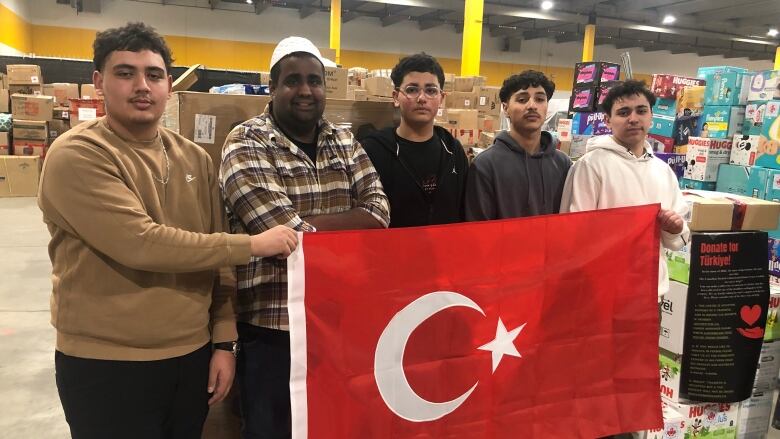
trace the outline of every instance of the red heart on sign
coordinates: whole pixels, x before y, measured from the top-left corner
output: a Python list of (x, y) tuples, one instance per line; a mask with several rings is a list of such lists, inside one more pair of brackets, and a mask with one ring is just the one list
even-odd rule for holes
[(761, 312), (761, 307), (758, 305), (754, 305), (751, 307), (744, 305), (740, 311), (740, 316), (744, 322), (751, 326), (757, 321), (760, 316)]

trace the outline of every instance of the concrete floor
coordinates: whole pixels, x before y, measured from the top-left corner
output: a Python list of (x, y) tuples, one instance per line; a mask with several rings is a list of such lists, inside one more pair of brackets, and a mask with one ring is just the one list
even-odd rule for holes
[[(12, 439), (42, 438), (51, 439), (71, 438), (58, 397), (54, 377), (54, 352), (55, 332), (50, 324), (49, 300), (51, 289), (51, 266), (47, 251), (49, 236), (34, 198), (0, 198), (0, 282), (0, 382), (3, 388), (0, 404), (0, 437)], [(239, 419), (230, 412), (228, 404), (222, 403), (212, 408), (204, 430), (204, 439), (239, 438)]]
[[(0, 437), (12, 439), (31, 438), (58, 439), (71, 437), (58, 397), (54, 377), (54, 347), (55, 333), (49, 322), (49, 307), (51, 267), (47, 252), (49, 236), (34, 198), (0, 198), (0, 268), (0, 377), (0, 381), (4, 386), (0, 403)], [(227, 400), (211, 409), (204, 431), (204, 439), (227, 439), (239, 437), (239, 419), (232, 413)], [(780, 431), (770, 428), (767, 439), (780, 439)]]

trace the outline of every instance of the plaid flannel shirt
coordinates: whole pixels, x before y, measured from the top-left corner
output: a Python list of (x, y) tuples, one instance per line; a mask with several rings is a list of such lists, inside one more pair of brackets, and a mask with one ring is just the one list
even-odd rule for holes
[[(323, 118), (319, 123), (316, 163), (284, 135), (271, 116), (270, 106), (263, 113), (234, 128), (228, 136), (223, 147), (220, 171), (220, 186), (225, 203), (232, 233), (258, 234), (278, 225), (285, 225), (299, 231), (313, 231), (314, 227), (303, 219), (307, 216), (342, 213), (354, 208), (363, 208), (386, 227), (389, 223), (389, 205), (378, 175), (366, 153), (349, 130), (337, 127)], [(238, 321), (275, 329), (288, 330), (286, 260), (271, 258), (253, 258), (248, 265), (237, 267), (238, 292), (237, 299)]]

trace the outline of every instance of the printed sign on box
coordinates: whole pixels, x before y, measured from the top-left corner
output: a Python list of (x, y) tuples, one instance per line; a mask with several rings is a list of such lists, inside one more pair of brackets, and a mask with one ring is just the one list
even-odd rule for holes
[(685, 318), (680, 389), (680, 399), (692, 401), (737, 402), (750, 397), (764, 336), (769, 300), (768, 270), (765, 256), (767, 236), (765, 232), (727, 232), (723, 233), (696, 233), (691, 236), (691, 268)]

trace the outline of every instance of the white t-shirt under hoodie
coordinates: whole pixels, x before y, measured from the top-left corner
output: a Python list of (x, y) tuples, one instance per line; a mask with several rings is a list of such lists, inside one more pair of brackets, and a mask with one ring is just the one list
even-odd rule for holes
[[(585, 155), (575, 162), (569, 172), (564, 186), (560, 209), (562, 213), (660, 203), (662, 209), (671, 209), (684, 218), (688, 212), (689, 208), (682, 196), (676, 176), (669, 165), (651, 154), (649, 144), (645, 147), (646, 153), (640, 157), (636, 157), (623, 146), (617, 143), (611, 135), (593, 137), (588, 142)], [(681, 234), (672, 234), (661, 230), (661, 246), (673, 250), (678, 250), (688, 243), (691, 234), (685, 222)], [(659, 259), (659, 268), (658, 291), (659, 299), (670, 289), (665, 255), (661, 252)]]

